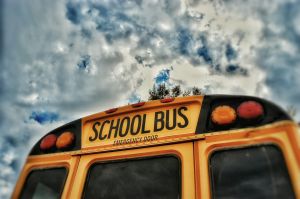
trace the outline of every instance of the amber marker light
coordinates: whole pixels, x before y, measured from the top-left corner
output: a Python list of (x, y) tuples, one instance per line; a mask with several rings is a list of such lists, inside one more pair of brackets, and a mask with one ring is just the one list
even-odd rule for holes
[(40, 149), (43, 150), (48, 150), (55, 146), (56, 141), (57, 139), (56, 135), (52, 134), (48, 134), (50, 135), (45, 136), (42, 140), (40, 144)]
[(253, 101), (248, 101), (241, 103), (237, 109), (237, 113), (240, 118), (247, 120), (255, 119), (261, 117), (259, 116), (263, 116), (264, 112), (262, 105), (260, 103)]
[(65, 132), (61, 134), (58, 138), (56, 142), (56, 146), (58, 149), (62, 149), (70, 147), (73, 143), (75, 139), (75, 135), (71, 132)]
[(221, 106), (219, 106), (215, 108), (212, 112), (211, 118), (214, 123), (220, 125), (227, 125), (233, 123), (236, 119), (236, 113), (235, 111), (232, 107), (225, 105)]

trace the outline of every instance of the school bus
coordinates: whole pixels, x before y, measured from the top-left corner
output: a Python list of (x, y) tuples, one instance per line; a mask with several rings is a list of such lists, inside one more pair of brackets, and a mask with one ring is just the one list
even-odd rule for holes
[(138, 103), (108, 110), (77, 120), (53, 130), (40, 139), (33, 148), (29, 155), (17, 182), (11, 198), (31, 199), (42, 198), (127, 198), (151, 199), (164, 198), (181, 199), (208, 198), (300, 198), (300, 144), (298, 126), (282, 109), (270, 102), (260, 98), (246, 96), (208, 95), (165, 99)]

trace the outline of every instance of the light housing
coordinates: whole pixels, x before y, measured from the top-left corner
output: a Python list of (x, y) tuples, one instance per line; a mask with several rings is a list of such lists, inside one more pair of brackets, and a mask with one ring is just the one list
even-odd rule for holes
[(231, 107), (227, 105), (220, 105), (222, 106), (218, 106), (212, 111), (211, 118), (214, 123), (218, 125), (227, 125), (231, 124), (235, 122), (237, 116), (236, 115), (236, 111)]

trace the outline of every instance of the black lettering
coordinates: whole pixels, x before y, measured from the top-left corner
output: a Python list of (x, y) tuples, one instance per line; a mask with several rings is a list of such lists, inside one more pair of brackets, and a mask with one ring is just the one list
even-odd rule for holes
[(182, 110), (186, 111), (189, 109), (186, 107), (180, 107), (178, 110), (178, 115), (181, 116), (184, 121), (184, 123), (183, 124), (179, 123), (178, 122), (178, 126), (181, 128), (184, 128), (188, 126), (189, 122), (187, 116), (182, 113)]
[(118, 134), (118, 131), (120, 120), (119, 118), (117, 121), (117, 123), (114, 127), (114, 120), (111, 121), (109, 132), (108, 137), (109, 140), (111, 136), (113, 129), (114, 131), (115, 129), (114, 138), (116, 138)]
[[(131, 131), (130, 131), (132, 135), (136, 135), (140, 132), (141, 124), (141, 116), (139, 115), (135, 115), (132, 120), (131, 129)], [(138, 120), (137, 127), (135, 130), (134, 128), (136, 120)]]
[(102, 140), (106, 139), (107, 135), (102, 136), (104, 135), (102, 135), (104, 127), (104, 126), (107, 122), (109, 125), (110, 121), (109, 120), (105, 120), (102, 125), (100, 131), (99, 135), (99, 139)]
[(93, 125), (92, 130), (93, 128), (94, 133), (94, 137), (90, 136), (89, 138), (89, 142), (90, 140), (91, 142), (96, 140), (98, 136), (98, 131), (96, 127), (96, 126), (100, 126), (101, 123), (99, 122), (95, 122)]
[(150, 136), (145, 136), (143, 140), (144, 142), (151, 141), (156, 141), (158, 139), (158, 135), (154, 135)]
[[(164, 127), (164, 112), (162, 111), (158, 111), (160, 112), (155, 112), (154, 125), (154, 132), (159, 131), (161, 131)], [(160, 123), (160, 127), (158, 127), (158, 123)]]
[(141, 133), (143, 134), (150, 133), (150, 130), (145, 130), (146, 122), (146, 114), (143, 115), (142, 128), (142, 132)]
[(114, 146), (118, 145), (118, 141), (120, 140), (115, 140), (113, 144)]
[(140, 139), (136, 138), (132, 138), (132, 143), (138, 143), (138, 140)]
[(177, 116), (176, 111), (177, 113), (176, 109), (173, 109), (173, 120), (172, 124), (173, 123), (171, 127), (170, 123), (170, 119), (169, 110), (167, 110), (166, 115), (166, 128), (169, 130), (171, 130), (175, 128), (176, 126), (176, 114)]
[[(120, 137), (124, 137), (128, 134), (130, 125), (130, 118), (128, 117), (124, 117), (121, 122), (120, 126), (119, 135)], [(126, 128), (124, 133), (122, 132), (123, 130), (124, 123), (126, 123)]]

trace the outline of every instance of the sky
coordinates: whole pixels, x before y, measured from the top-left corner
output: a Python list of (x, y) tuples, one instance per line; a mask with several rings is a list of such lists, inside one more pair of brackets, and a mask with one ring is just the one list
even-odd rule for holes
[[(268, 99), (280, 105), (285, 109), (291, 106), (300, 111), (300, 55), (300, 0), (205, 0), (201, 1), (191, 0), (182, 1), (178, 0), (120, 0), (82, 1), (55, 0), (51, 1), (29, 0), (25, 1), (11, 0), (2, 0), (0, 4), (0, 137), (0, 198), (9, 198), (19, 173), (32, 146), (42, 136), (52, 129), (76, 119), (111, 108), (142, 100), (148, 100), (148, 90), (154, 86), (163, 83), (171, 87), (178, 84), (187, 89), (197, 86), (206, 94), (223, 94), (252, 95)], [(299, 112), (294, 119), (300, 120)]]

